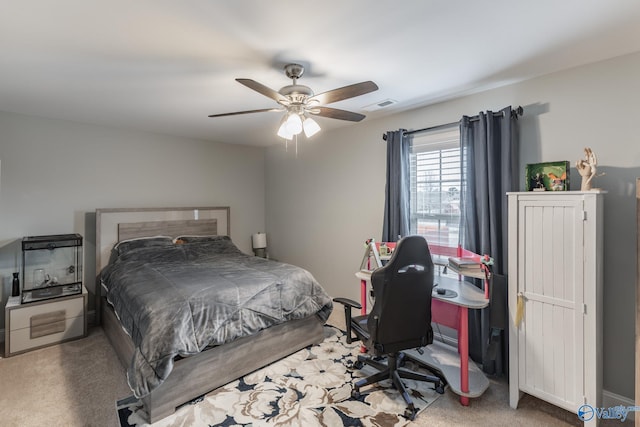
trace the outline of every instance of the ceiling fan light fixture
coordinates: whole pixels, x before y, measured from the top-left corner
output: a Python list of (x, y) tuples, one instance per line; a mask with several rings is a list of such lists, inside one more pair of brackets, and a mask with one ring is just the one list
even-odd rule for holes
[(303, 122), (303, 126), (304, 132), (307, 138), (311, 137), (320, 131), (321, 129), (319, 125), (316, 121), (309, 117), (306, 117), (304, 121)]
[(288, 134), (289, 133), (293, 135), (296, 135), (301, 133), (303, 129), (302, 119), (298, 113), (293, 112), (289, 114), (285, 124)]
[(284, 116), (284, 117), (278, 130), (277, 134), (278, 136), (287, 140), (292, 140), (294, 134), (288, 131), (287, 124), (287, 119), (286, 121), (287, 116)]

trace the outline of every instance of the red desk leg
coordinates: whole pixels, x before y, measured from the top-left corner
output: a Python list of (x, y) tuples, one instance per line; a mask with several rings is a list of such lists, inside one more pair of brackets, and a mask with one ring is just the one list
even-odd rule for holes
[[(367, 281), (365, 280), (361, 280), (361, 315), (366, 315), (367, 313)], [(364, 345), (360, 345), (360, 352), (362, 353), (366, 353), (367, 349)]]
[[(460, 327), (458, 336), (460, 357), (461, 379), (461, 392), (469, 392), (468, 356), (468, 348), (469, 344), (468, 339), (468, 309), (465, 307), (461, 307), (460, 314)], [(469, 398), (461, 395), (460, 402), (463, 406), (469, 406)]]
[(365, 280), (361, 280), (361, 298), (360, 296), (361, 302), (361, 315), (366, 315), (367, 313), (367, 306), (366, 308), (367, 300), (367, 281)]

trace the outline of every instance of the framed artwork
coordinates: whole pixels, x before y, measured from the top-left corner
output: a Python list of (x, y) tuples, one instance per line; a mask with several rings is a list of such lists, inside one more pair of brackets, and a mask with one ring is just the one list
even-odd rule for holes
[(526, 164), (525, 180), (526, 184), (526, 191), (568, 191), (570, 182), (570, 165), (569, 161), (558, 161), (554, 162)]

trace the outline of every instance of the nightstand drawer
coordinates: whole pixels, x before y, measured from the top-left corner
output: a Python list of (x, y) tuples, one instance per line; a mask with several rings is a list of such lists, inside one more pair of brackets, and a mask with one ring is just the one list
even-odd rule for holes
[(45, 304), (29, 305), (24, 305), (17, 309), (11, 310), (10, 315), (10, 330), (28, 329), (33, 327), (66, 319), (75, 318), (83, 315), (84, 309), (84, 299), (80, 294), (77, 298), (54, 301), (49, 301)]
[(46, 324), (10, 331), (10, 345), (9, 352), (12, 354), (39, 347), (61, 342), (66, 340), (83, 336), (85, 323), (83, 314), (77, 317), (65, 319), (61, 322)]
[(87, 331), (86, 308), (88, 293), (83, 286), (81, 294), (25, 304), (21, 304), (19, 296), (9, 298), (5, 307), (5, 357), (7, 357), (30, 350), (86, 336)]

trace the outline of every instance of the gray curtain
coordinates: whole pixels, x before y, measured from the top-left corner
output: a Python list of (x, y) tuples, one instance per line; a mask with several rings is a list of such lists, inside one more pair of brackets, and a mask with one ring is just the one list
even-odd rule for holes
[(397, 241), (399, 236), (407, 236), (410, 232), (410, 167), (411, 137), (404, 135), (404, 129), (387, 132), (384, 138), (387, 144), (386, 184), (385, 193), (385, 203), (382, 241), (391, 242)]
[(507, 241), (507, 201), (506, 192), (518, 190), (519, 140), (517, 114), (508, 107), (496, 114), (490, 111), (478, 115), (477, 119), (464, 116), (460, 123), (464, 186), (463, 209), (464, 233), (462, 241), (463, 247), (479, 254), (488, 254), (494, 258), (493, 279), (490, 285), (490, 306), (483, 310), (469, 310), (469, 350), (471, 358), (482, 364), (486, 373), (499, 375), (507, 373), (508, 366), (507, 279), (508, 254)]

